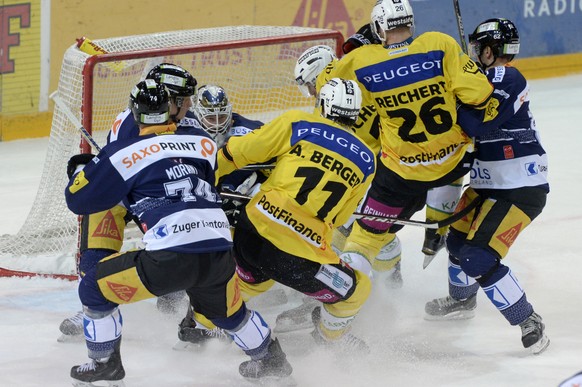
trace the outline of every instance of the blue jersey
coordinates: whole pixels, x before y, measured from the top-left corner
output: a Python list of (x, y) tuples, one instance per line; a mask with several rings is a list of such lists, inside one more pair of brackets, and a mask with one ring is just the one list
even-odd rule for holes
[(220, 206), (221, 200), (214, 186), (217, 145), (205, 133), (195, 129), (173, 133), (176, 129), (175, 124), (145, 128), (165, 129), (167, 134), (160, 135), (152, 134), (131, 138), (117, 140), (105, 146), (99, 154), (80, 172), (73, 177), (65, 191), (66, 202), (72, 212), (83, 215), (94, 213), (108, 209), (121, 202), (137, 216), (146, 232), (143, 238), (147, 250), (164, 250), (196, 253), (231, 249), (232, 242), (228, 221)]
[(494, 87), (493, 97), (498, 100), (497, 115), (493, 120), (486, 122), (482, 120), (483, 114), (479, 114), (474, 110), (461, 107), (459, 111), (458, 122), (466, 133), (476, 138), (476, 157), (471, 173), (470, 186), (477, 189), (510, 189), (524, 187), (540, 187), (549, 192), (549, 185), (547, 179), (548, 164), (546, 152), (541, 144), (533, 116), (529, 108), (529, 86), (525, 78), (516, 68), (508, 66), (498, 66), (488, 70), (486, 75)]

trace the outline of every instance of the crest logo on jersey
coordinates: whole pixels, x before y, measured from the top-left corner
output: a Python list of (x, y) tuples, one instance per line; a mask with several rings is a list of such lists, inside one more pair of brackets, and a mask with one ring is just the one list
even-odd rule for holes
[(496, 238), (509, 248), (515, 241), (521, 230), (523, 225), (524, 224), (520, 222), (520, 223), (512, 227), (506, 231), (498, 235), (497, 236)]
[(122, 240), (121, 235), (118, 228), (113, 215), (111, 211), (107, 211), (107, 212), (95, 229), (91, 237), (102, 238), (106, 238), (118, 240)]
[(503, 148), (504, 158), (507, 159), (511, 159), (515, 158), (513, 149), (511, 145), (504, 145)]
[(77, 192), (89, 183), (89, 181), (85, 178), (84, 171), (80, 171), (76, 176), (74, 181), (69, 187), (69, 192), (73, 194)]
[(107, 285), (110, 290), (121, 300), (125, 302), (129, 302), (133, 297), (137, 291), (137, 288), (122, 284), (114, 283), (107, 281)]
[(537, 163), (535, 162), (529, 162), (524, 165), (527, 175), (530, 176), (536, 175), (540, 172), (538, 170)]
[(168, 230), (166, 225), (162, 225), (153, 229), (153, 235), (155, 239), (161, 239), (169, 235)]

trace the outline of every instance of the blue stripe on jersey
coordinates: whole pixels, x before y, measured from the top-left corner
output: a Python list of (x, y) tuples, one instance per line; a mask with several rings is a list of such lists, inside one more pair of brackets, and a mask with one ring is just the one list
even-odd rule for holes
[(381, 92), (427, 80), (443, 75), (443, 71), (442, 62), (444, 55), (443, 51), (438, 50), (425, 53), (413, 54), (398, 58), (395, 58), (368, 66), (355, 71), (358, 80), (365, 88), (371, 92)]
[(374, 172), (374, 155), (370, 149), (361, 141), (351, 133), (336, 127), (317, 122), (301, 121), (292, 123), (291, 147), (300, 141), (307, 141), (339, 154), (353, 162), (361, 171), (364, 175), (364, 179)]

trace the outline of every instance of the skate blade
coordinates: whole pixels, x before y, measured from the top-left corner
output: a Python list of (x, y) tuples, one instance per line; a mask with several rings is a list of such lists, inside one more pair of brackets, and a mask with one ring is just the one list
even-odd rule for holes
[(57, 338), (57, 342), (62, 343), (79, 343), (84, 341), (85, 339), (84, 334), (74, 335), (70, 335), (60, 334), (62, 335)]
[(244, 379), (250, 383), (248, 384), (252, 386), (271, 387), (294, 387), (299, 385), (291, 375), (286, 377), (281, 377), (267, 376), (260, 378), (246, 378)]
[(106, 381), (106, 380), (95, 382), (88, 382), (80, 381), (76, 379), (72, 379), (72, 383), (74, 387), (125, 387), (125, 384), (123, 380), (113, 381)]
[(425, 314), (424, 319), (428, 321), (441, 321), (462, 320), (466, 320), (474, 318), (475, 314), (475, 310), (465, 310), (463, 311), (459, 311), (455, 312), (442, 316)]
[(548, 347), (550, 343), (550, 341), (548, 337), (544, 334), (543, 334), (542, 338), (537, 342), (530, 347), (531, 352), (535, 355), (538, 355), (545, 351)]
[(438, 254), (425, 254), (423, 264), (423, 269), (426, 269), (427, 267), (433, 260), (436, 256)]
[(201, 349), (203, 345), (189, 342), (182, 341), (178, 341), (173, 345), (172, 349), (176, 351), (196, 351)]

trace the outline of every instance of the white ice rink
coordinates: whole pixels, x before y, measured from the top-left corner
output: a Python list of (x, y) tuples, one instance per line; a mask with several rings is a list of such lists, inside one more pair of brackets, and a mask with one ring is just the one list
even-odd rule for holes
[[(422, 228), (407, 227), (399, 233), (403, 246), (403, 289), (391, 290), (378, 283), (354, 325), (354, 333), (365, 339), (373, 352), (365, 357), (341, 357), (314, 347), (308, 331), (278, 335), (294, 369), (294, 377), (298, 386), (366, 386), (545, 387), (554, 386), (582, 368), (582, 75), (531, 81), (531, 107), (548, 154), (551, 190), (546, 209), (519, 238), (504, 261), (518, 277), (536, 311), (543, 317), (551, 344), (547, 351), (537, 357), (522, 348), (519, 327), (511, 327), (480, 291), (476, 316), (473, 320), (450, 322), (428, 322), (423, 319), (425, 301), (447, 294), (446, 256), (442, 252), (426, 270), (422, 270)], [(86, 350), (83, 342), (62, 344), (57, 342), (59, 323), (79, 309), (75, 282), (51, 279), (0, 278), (0, 387), (70, 386), (69, 372), (72, 365), (86, 361)], [(177, 337), (177, 325), (183, 315), (165, 316), (157, 311), (153, 301), (121, 306), (125, 321), (122, 348), (127, 386), (143, 387), (150, 386), (231, 386), (248, 385), (238, 374), (238, 364), (247, 358), (235, 345), (223, 346), (215, 343), (199, 351), (178, 352), (171, 349)], [(0, 234), (15, 233), (23, 223), (34, 198), (42, 170), (47, 139), (0, 142)], [(265, 300), (257, 299), (252, 303), (272, 324), (281, 307), (268, 306)], [(299, 303), (298, 298), (291, 297), (290, 307)]]

